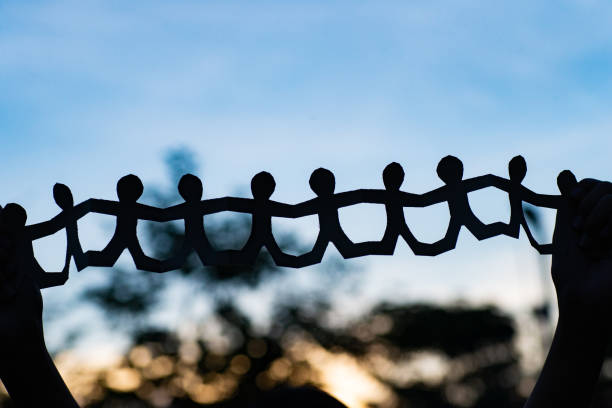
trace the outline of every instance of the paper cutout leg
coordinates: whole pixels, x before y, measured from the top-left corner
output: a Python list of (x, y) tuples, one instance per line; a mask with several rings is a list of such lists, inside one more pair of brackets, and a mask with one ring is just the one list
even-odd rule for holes
[(145, 254), (142, 249), (138, 242), (134, 242), (127, 248), (131, 255), (136, 266), (139, 270), (143, 270), (147, 271), (160, 273), (167, 272), (162, 262), (156, 259), (150, 257)]
[(554, 247), (552, 243), (546, 244), (541, 244), (537, 242), (532, 233), (529, 226), (526, 221), (524, 217), (522, 218), (521, 224), (525, 232), (532, 247), (536, 249), (540, 255), (548, 254), (552, 254)]
[(283, 252), (274, 239), (270, 239), (266, 242), (265, 246), (268, 251), (272, 257), (277, 266), (290, 267), (297, 267), (297, 261), (298, 257), (293, 255), (287, 254)]
[(257, 258), (262, 247), (266, 248), (277, 266), (298, 268), (298, 258), (297, 256), (284, 253), (278, 245), (274, 237), (269, 238), (262, 242), (251, 237), (241, 250), (229, 250), (219, 251), (217, 259), (220, 264), (227, 265), (252, 265)]
[(388, 250), (388, 246), (380, 241), (370, 241), (358, 243), (353, 243), (342, 231), (334, 235), (331, 240), (321, 234), (316, 240), (312, 250), (305, 254), (298, 256), (294, 265), (298, 268), (315, 264), (320, 263), (324, 255), (329, 243), (333, 244), (344, 259), (348, 259), (373, 254), (385, 254)]
[(327, 239), (319, 236), (315, 242), (313, 249), (309, 252), (305, 254), (298, 256), (296, 262), (297, 267), (301, 267), (308, 266), (320, 263), (323, 257), (327, 247), (330, 241)]
[(84, 253), (81, 246), (79, 238), (78, 233), (76, 222), (75, 223), (66, 226), (66, 232), (68, 257), (68, 263), (71, 256), (74, 259), (77, 270), (80, 271), (87, 267), (87, 258)]
[(187, 258), (191, 253), (193, 251), (193, 247), (189, 245), (183, 244), (180, 249), (178, 253), (170, 259), (162, 261), (162, 268), (168, 271), (178, 269), (182, 267), (185, 263)]
[(215, 251), (208, 241), (207, 239), (195, 239), (190, 242), (186, 240), (177, 254), (173, 257), (167, 260), (161, 262), (163, 270), (167, 271), (181, 268), (185, 263), (188, 256), (195, 251), (202, 264), (206, 266), (211, 265), (222, 265), (228, 258), (227, 256), (223, 258), (223, 262), (220, 258), (218, 251)]
[(114, 236), (111, 240), (103, 250), (99, 251), (93, 251), (91, 250), (86, 252), (85, 255), (87, 261), (87, 265), (91, 266), (112, 267), (125, 249), (125, 245), (121, 241), (118, 236)]
[(364, 248), (369, 254), (380, 255), (393, 255), (399, 237), (401, 236), (416, 256), (434, 256), (445, 251), (445, 246), (437, 243), (424, 243), (418, 240), (410, 230), (403, 216), (403, 211), (400, 207), (400, 211), (394, 211), (387, 208), (387, 227), (381, 241), (364, 243)]
[(385, 205), (387, 224), (383, 237), (374, 247), (368, 248), (371, 254), (384, 255), (393, 255), (399, 236), (403, 238), (415, 255), (426, 255), (433, 256), (436, 252), (436, 248), (431, 244), (418, 241), (409, 228), (404, 217), (404, 206), (421, 206), (422, 196), (402, 191), (400, 189), (405, 177), (405, 173), (400, 163), (392, 162), (383, 169), (383, 181), (386, 191), (387, 199)]
[(158, 273), (167, 271), (161, 261), (155, 259), (145, 255), (138, 242), (130, 242), (127, 249), (118, 237), (114, 236), (106, 247), (101, 251), (87, 251), (85, 254), (88, 266), (112, 267), (125, 249), (129, 251), (137, 268), (139, 269)]
[(484, 240), (496, 236), (504, 234), (508, 228), (508, 224), (501, 222), (496, 222), (489, 224), (485, 224), (481, 221), (474, 215), (469, 221), (464, 224), (467, 229), (479, 240)]
[[(448, 250), (445, 246), (438, 243), (443, 240), (432, 243), (425, 243), (418, 241), (406, 225), (400, 229), (400, 234), (405, 241), (411, 249), (415, 255), (424, 256), (435, 256)], [(456, 238), (454, 238), (454, 242), (456, 242)], [(452, 246), (454, 249), (454, 244)], [(447, 232), (448, 235), (448, 229)]]
[(344, 259), (348, 259), (362, 256), (370, 254), (376, 242), (369, 242), (355, 243), (352, 241), (342, 232), (332, 239), (331, 242), (337, 249), (341, 255)]
[(463, 224), (452, 218), (444, 238), (425, 247), (425, 255), (434, 256), (455, 249), (461, 227), (464, 226), (479, 240), (483, 240), (495, 236), (502, 234), (507, 229), (507, 224), (499, 222), (491, 224), (485, 224), (483, 223), (475, 217), (469, 223)]

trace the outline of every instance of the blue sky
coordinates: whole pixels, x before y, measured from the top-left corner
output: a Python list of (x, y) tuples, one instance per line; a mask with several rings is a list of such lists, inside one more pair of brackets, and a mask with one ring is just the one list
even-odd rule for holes
[[(3, 202), (18, 201), (29, 211), (31, 222), (46, 220), (57, 212), (51, 197), (51, 187), (57, 180), (70, 185), (78, 201), (92, 196), (114, 198), (114, 182), (125, 173), (138, 173), (147, 185), (164, 182), (163, 154), (169, 147), (188, 146), (199, 155), (206, 194), (212, 196), (232, 194), (258, 171), (269, 170), (277, 180), (276, 200), (295, 202), (312, 197), (306, 181), (312, 169), (326, 166), (336, 173), (338, 190), (381, 186), (380, 171), (391, 161), (399, 161), (407, 171), (405, 189), (421, 193), (440, 185), (434, 170), (439, 158), (451, 153), (464, 160), (467, 177), (490, 172), (505, 176), (508, 159), (519, 153), (526, 157), (529, 169), (525, 184), (539, 192), (556, 193), (555, 178), (559, 171), (569, 167), (580, 177), (611, 178), (612, 4), (598, 0), (485, 2), (479, 1), (293, 1), (216, 1), (146, 2), (62, 0), (50, 3), (38, 1), (0, 1), (0, 130)], [(455, 252), (433, 259), (416, 259), (402, 246), (394, 258), (375, 257), (359, 261), (366, 270), (361, 297), (373, 299), (411, 300), (420, 296), (438, 300), (463, 298), (517, 305), (534, 299), (538, 261), (526, 242), (500, 238), (480, 243), (464, 232)], [(382, 209), (358, 208), (341, 213), (347, 229), (356, 239), (370, 239), (384, 229)], [(444, 208), (414, 215), (415, 230), (430, 239), (444, 231)], [(488, 222), (508, 215), (504, 197), (493, 193), (474, 198), (474, 206)], [(43, 265), (55, 265), (58, 243), (36, 245)], [(103, 246), (107, 230), (89, 223), (83, 238)], [(299, 228), (307, 237), (316, 234), (316, 220)]]

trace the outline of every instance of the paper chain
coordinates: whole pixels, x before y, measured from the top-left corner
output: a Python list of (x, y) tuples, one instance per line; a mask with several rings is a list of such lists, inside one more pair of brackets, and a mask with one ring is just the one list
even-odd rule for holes
[[(561, 196), (537, 194), (522, 185), (527, 169), (524, 158), (518, 155), (509, 161), (509, 179), (489, 174), (463, 180), (463, 163), (457, 157), (445, 156), (438, 164), (436, 172), (445, 185), (422, 195), (399, 190), (405, 176), (402, 167), (394, 162), (386, 166), (382, 175), (385, 189), (364, 189), (335, 193), (335, 178), (331, 171), (321, 168), (315, 170), (308, 181), (316, 197), (304, 202), (292, 205), (270, 200), (275, 188), (274, 178), (267, 172), (259, 172), (251, 180), (252, 199), (228, 197), (202, 200), (202, 181), (194, 175), (186, 174), (179, 180), (178, 191), (185, 202), (168, 208), (157, 208), (136, 202), (143, 193), (143, 184), (136, 175), (123, 176), (117, 183), (118, 201), (89, 199), (75, 206), (70, 189), (62, 184), (55, 184), (53, 191), (54, 198), (62, 211), (51, 220), (26, 226), (25, 232), (29, 242), (55, 233), (64, 227), (67, 237), (66, 272), (72, 257), (79, 271), (89, 266), (112, 267), (125, 249), (129, 251), (138, 269), (154, 272), (163, 272), (180, 268), (190, 253), (195, 251), (204, 265), (247, 265), (253, 263), (262, 247), (266, 248), (278, 266), (299, 268), (320, 262), (329, 243), (333, 244), (345, 259), (369, 255), (392, 255), (399, 237), (403, 238), (416, 255), (434, 256), (455, 248), (460, 229), (463, 225), (480, 241), (500, 234), (518, 238), (522, 226), (532, 246), (542, 254), (552, 253), (552, 244), (540, 244), (534, 238), (526, 221), (522, 204), (526, 202), (536, 206), (559, 209)], [(350, 240), (342, 229), (339, 220), (338, 209), (361, 203), (385, 204), (387, 224), (382, 240), (355, 243)], [(138, 220), (165, 222), (173, 220), (184, 220), (185, 237), (181, 249), (170, 259), (158, 260), (145, 255), (138, 241), (136, 230)], [(241, 250), (215, 250), (206, 236), (203, 215), (229, 211), (253, 214), (250, 238)], [(297, 218), (314, 214), (318, 215), (320, 231), (312, 250), (302, 255), (287, 255), (280, 249), (273, 236), (271, 224), (272, 217)], [(417, 240), (405, 222), (403, 207), (423, 207), (447, 201), (450, 215), (449, 226), (444, 237), (433, 243), (424, 243)], [(488, 187), (494, 187), (508, 193), (511, 215), (508, 223), (498, 222), (486, 225), (478, 219), (469, 206), (468, 193)], [(77, 220), (90, 212), (116, 216), (116, 228), (113, 236), (104, 250), (83, 252), (78, 237)], [(53, 285), (52, 281), (41, 286)]]

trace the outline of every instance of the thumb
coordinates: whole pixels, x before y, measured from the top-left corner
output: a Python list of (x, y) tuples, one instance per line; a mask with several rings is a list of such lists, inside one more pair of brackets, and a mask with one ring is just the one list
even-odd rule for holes
[(553, 240), (554, 249), (556, 249), (555, 253), (564, 252), (568, 249), (571, 241), (576, 238), (573, 233), (572, 222), (575, 210), (570, 199), (570, 193), (577, 184), (576, 178), (572, 172), (568, 170), (564, 170), (557, 176), (557, 184), (561, 194), (557, 210)]
[(561, 265), (569, 266), (570, 263), (575, 265), (583, 256), (578, 247), (579, 233), (572, 227), (574, 218), (577, 213), (576, 207), (570, 196), (571, 191), (577, 186), (577, 182), (576, 178), (572, 172), (568, 170), (564, 170), (559, 175), (557, 179), (558, 187), (561, 193), (556, 218), (553, 239), (553, 269)]

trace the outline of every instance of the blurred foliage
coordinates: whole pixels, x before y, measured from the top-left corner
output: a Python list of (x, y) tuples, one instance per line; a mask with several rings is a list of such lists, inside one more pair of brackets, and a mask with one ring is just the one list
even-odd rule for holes
[[(218, 305), (215, 314), (227, 336), (233, 339), (229, 347), (223, 351), (216, 350), (205, 340), (182, 340), (169, 330), (147, 330), (134, 335), (133, 344), (121, 365), (100, 374), (97, 385), (89, 395), (89, 407), (157, 407), (161, 406), (186, 407), (206, 405), (224, 407), (246, 407), (252, 402), (263, 398), (267, 391), (281, 387), (324, 386), (320, 381), (320, 368), (313, 365), (304, 351), (311, 347), (328, 349), (332, 355), (350, 355), (363, 363), (373, 377), (391, 391), (396, 406), (427, 407), (491, 406), (504, 407), (519, 407), (524, 401), (517, 393), (519, 375), (516, 354), (512, 345), (514, 330), (511, 319), (492, 308), (467, 309), (457, 308), (448, 309), (429, 305), (382, 305), (359, 321), (340, 327), (328, 327), (322, 323), (329, 308), (321, 303), (307, 312), (298, 305), (277, 308), (270, 331), (260, 335), (251, 325), (250, 318), (229, 304)], [(391, 370), (377, 368), (373, 362), (384, 360), (390, 365), (408, 361), (425, 350), (437, 353), (447, 360), (454, 371), (435, 383), (398, 381)], [(433, 346), (427, 344), (431, 338)]]

